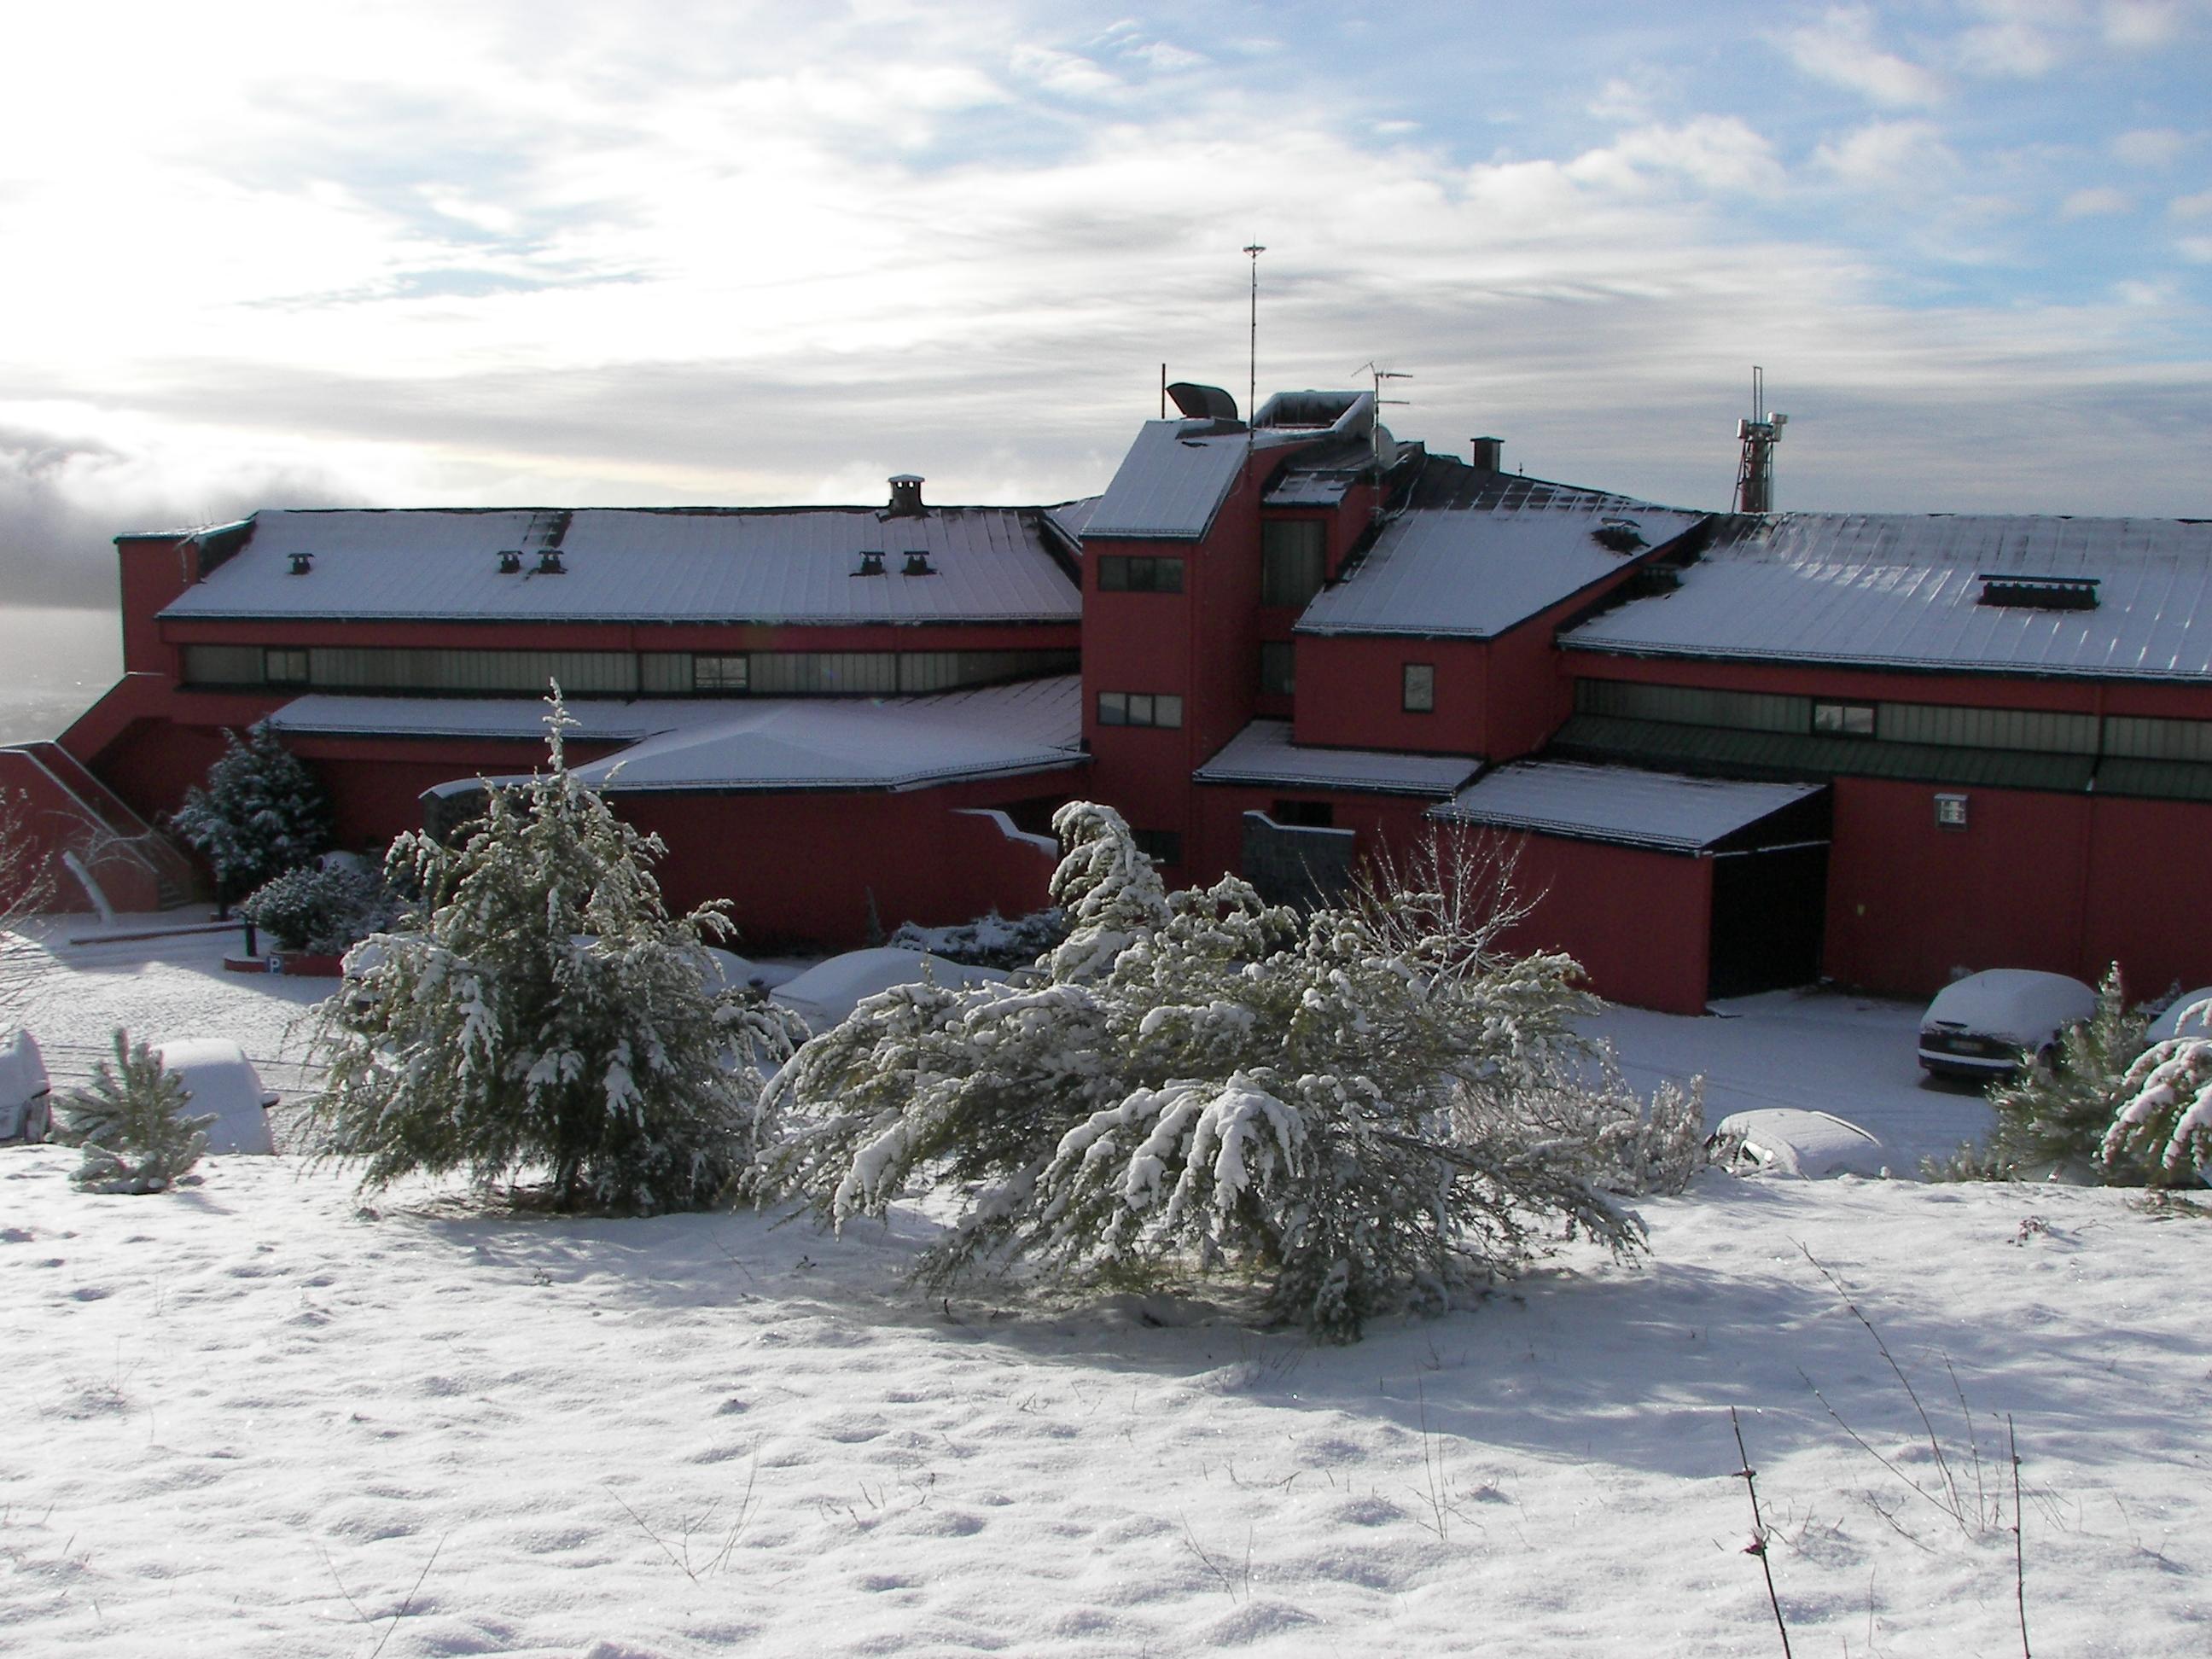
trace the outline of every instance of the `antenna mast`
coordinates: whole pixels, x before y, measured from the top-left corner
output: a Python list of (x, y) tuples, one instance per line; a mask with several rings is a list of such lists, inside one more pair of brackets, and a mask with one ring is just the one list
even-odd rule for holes
[(1256, 330), (1257, 258), (1267, 248), (1255, 243), (1243, 247), (1251, 262), (1249, 334), (1248, 363), (1248, 398), (1246, 410), (1248, 430), (1248, 450), (1254, 440), (1256, 421)]
[(1778, 412), (1770, 418), (1765, 411), (1763, 367), (1753, 367), (1753, 411), (1750, 419), (1739, 421), (1737, 435), (1741, 447), (1736, 491), (1735, 511), (1746, 514), (1767, 514), (1773, 511), (1773, 449), (1789, 417)]

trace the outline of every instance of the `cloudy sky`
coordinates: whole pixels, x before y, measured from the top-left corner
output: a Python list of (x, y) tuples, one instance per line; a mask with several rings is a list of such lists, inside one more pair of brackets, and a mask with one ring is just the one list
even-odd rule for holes
[(1041, 3), (437, 3), (107, 5), (15, 8), (0, 118), (0, 565), (12, 605), (111, 603), (112, 533), (278, 505), (875, 501), (890, 471), (925, 472), (933, 501), (1044, 501), (1097, 491), (1156, 398), (1159, 371), (1244, 390), (1248, 263), (1239, 248), (1260, 241), (1260, 386), (1353, 386), (1370, 362), (1408, 374), (1393, 425), (1441, 450), (1498, 433), (1510, 466), (1690, 506), (1725, 506), (1753, 362), (1792, 421), (1778, 465), (1784, 507), (2212, 514), (2212, 0), (1936, 0), (1908, 4), (1409, 3), (1387, 9), (1200, 0), (1161, 10)]

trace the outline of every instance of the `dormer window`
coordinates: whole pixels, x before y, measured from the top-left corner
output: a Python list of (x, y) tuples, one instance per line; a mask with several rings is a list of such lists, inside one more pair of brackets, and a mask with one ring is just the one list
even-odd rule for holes
[(1984, 586), (1976, 603), (1983, 606), (2057, 611), (2089, 610), (2098, 607), (2100, 579), (2033, 574), (1983, 574), (1977, 578)]

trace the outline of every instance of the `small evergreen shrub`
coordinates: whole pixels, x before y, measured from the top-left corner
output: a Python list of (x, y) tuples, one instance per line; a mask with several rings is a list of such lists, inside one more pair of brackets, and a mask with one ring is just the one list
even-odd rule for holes
[(239, 914), (258, 930), (269, 934), (279, 949), (338, 955), (369, 934), (392, 927), (399, 911), (398, 898), (378, 873), (347, 863), (294, 869), (265, 882), (239, 905)]
[(1354, 1340), (1366, 1319), (1393, 1306), (1438, 1304), (1457, 1285), (1520, 1266), (1561, 1231), (1586, 1232), (1625, 1256), (1641, 1248), (1642, 1226), (1598, 1189), (1607, 1180), (1687, 1179), (1688, 1133), (1679, 1099), (1656, 1130), (1623, 1086), (1593, 1090), (1582, 1079), (1590, 1054), (1569, 1023), (1594, 1006), (1564, 955), (1506, 956), (1497, 940), (1521, 913), (1510, 903), (1476, 904), (1445, 857), (1431, 860), (1425, 885), (1378, 883), (1351, 904), (1301, 918), (1235, 878), (1171, 895), (1111, 809), (1077, 801), (1054, 817), (1068, 850), (1053, 880), (1069, 933), (1015, 984), (959, 990), (925, 983), (884, 992), (799, 1052), (765, 1097), (761, 1195), (795, 1194), (832, 1223), (879, 1214), (909, 1189), (957, 1194), (953, 1226), (921, 1265), (939, 1283), (986, 1253), (1032, 1258), (1061, 1278), (1140, 1279), (1197, 1268), (1254, 1275), (1274, 1313), (1331, 1340)]
[(189, 1095), (179, 1076), (165, 1069), (145, 1042), (131, 1042), (125, 1030), (113, 1031), (114, 1062), (100, 1061), (88, 1085), (65, 1096), (58, 1106), (58, 1126), (64, 1140), (82, 1145), (82, 1158), (70, 1179), (81, 1188), (96, 1192), (143, 1194), (165, 1190), (192, 1168), (204, 1150), (213, 1116), (186, 1116)]
[(169, 823), (175, 832), (205, 859), (216, 878), (218, 897), (226, 905), (278, 874), (307, 865), (330, 846), (331, 816), (325, 792), (307, 765), (286, 750), (265, 720), (250, 727), (246, 740), (228, 732), (227, 751), (210, 767), (204, 786), (191, 788)]
[(971, 923), (956, 927), (925, 928), (910, 922), (903, 924), (887, 940), (890, 945), (930, 954), (960, 964), (1004, 969), (1026, 967), (1056, 945), (1067, 934), (1067, 919), (1058, 908), (1048, 908), (1008, 921), (994, 910)]
[(645, 1212), (703, 1207), (722, 1196), (750, 1158), (760, 1069), (781, 1063), (805, 1032), (795, 1017), (746, 989), (723, 988), (701, 947), (732, 931), (717, 906), (671, 918), (650, 869), (663, 844), (617, 818), (602, 798), (565, 769), (562, 739), (568, 720), (556, 690), (549, 718), (550, 769), (524, 783), (489, 786), (483, 815), (460, 845), (448, 848), (422, 833), (400, 836), (386, 857), (392, 885), (422, 896), (395, 930), (374, 936), (375, 951), (357, 953), (345, 994), (325, 1003), (317, 1046), (328, 1067), (325, 1089), (310, 1108), (310, 1133), (325, 1154), (362, 1162), (364, 1186), (385, 1186), (409, 1173), (464, 1173), (483, 1188), (543, 1176), (559, 1207)]

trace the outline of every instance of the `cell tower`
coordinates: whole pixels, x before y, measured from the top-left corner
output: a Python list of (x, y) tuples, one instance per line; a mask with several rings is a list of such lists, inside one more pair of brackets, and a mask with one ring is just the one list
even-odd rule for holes
[(1753, 412), (1750, 418), (1739, 421), (1737, 435), (1741, 447), (1735, 510), (1746, 514), (1766, 514), (1773, 511), (1773, 449), (1789, 417), (1780, 412), (1769, 416), (1765, 409), (1764, 368), (1754, 365), (1753, 374)]

